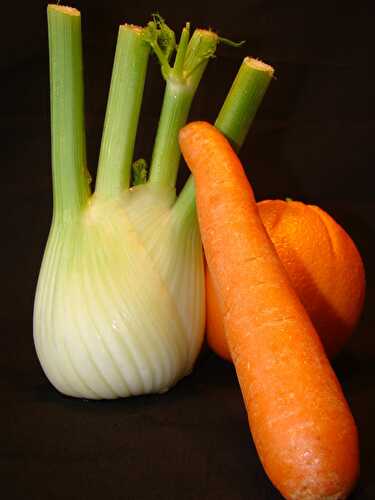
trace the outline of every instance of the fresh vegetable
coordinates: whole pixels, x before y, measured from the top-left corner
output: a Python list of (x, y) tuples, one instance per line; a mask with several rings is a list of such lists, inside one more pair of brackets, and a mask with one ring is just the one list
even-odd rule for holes
[(269, 477), (285, 498), (303, 500), (310, 499), (345, 498), (353, 487), (359, 472), (359, 456), (356, 426), (342, 391), (317, 334), (293, 287), (261, 221), (252, 190), (239, 160), (225, 137), (214, 127), (205, 122), (192, 122), (180, 131), (180, 144), (183, 155), (194, 176), (196, 188), (198, 216), (205, 253), (223, 316), (226, 336), (248, 414), (250, 427), (259, 456)]
[[(361, 257), (353, 241), (343, 228), (328, 214), (318, 207), (291, 200), (266, 200), (257, 204), (260, 217), (299, 297), (311, 319), (320, 337), (328, 357), (333, 358), (342, 349), (354, 331), (360, 317), (363, 307), (365, 292), (365, 273)], [(230, 360), (230, 353), (226, 342), (222, 317), (210, 274), (206, 268), (206, 325), (208, 343), (215, 352), (226, 359)]]
[[(37, 354), (43, 369), (53, 385), (64, 394), (88, 398), (110, 398), (164, 391), (191, 371), (202, 343), (205, 322), (204, 275), (201, 243), (196, 215), (192, 183), (176, 201), (175, 184), (180, 157), (177, 132), (185, 124), (193, 97), (208, 61), (220, 40), (213, 31), (195, 30), (191, 37), (188, 23), (184, 28), (176, 51), (175, 35), (158, 15), (144, 28), (127, 24), (120, 26), (104, 126), (95, 190), (92, 195), (86, 164), (80, 12), (73, 8), (50, 5), (48, 9), (50, 60), (53, 188), (54, 200), (52, 224), (39, 276), (34, 309), (34, 337)], [(145, 161), (136, 161), (133, 171), (133, 187), (130, 183), (134, 145), (150, 48), (160, 61), (166, 89), (148, 177)], [(225, 103), (222, 112), (223, 130), (236, 131), (233, 124), (240, 115), (244, 128), (254, 114), (254, 105), (233, 112)], [(245, 62), (239, 70), (239, 84), (231, 91), (235, 102), (243, 102), (235, 96), (252, 81), (254, 70)], [(234, 133), (233, 139), (240, 143), (244, 138)]]

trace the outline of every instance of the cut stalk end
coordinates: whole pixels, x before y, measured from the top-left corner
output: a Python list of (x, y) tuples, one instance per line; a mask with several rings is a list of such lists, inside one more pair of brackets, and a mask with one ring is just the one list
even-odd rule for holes
[(125, 24), (120, 25), (119, 29), (122, 30), (129, 30), (138, 34), (141, 35), (143, 28), (140, 26), (132, 24), (127, 23), (123, 23)]
[(47, 9), (47, 11), (54, 11), (70, 16), (80, 16), (81, 15), (79, 10), (73, 7), (60, 5), (58, 4), (48, 4)]
[(268, 75), (272, 78), (274, 74), (274, 68), (270, 65), (258, 59), (250, 57), (245, 57), (244, 62), (248, 67), (257, 71), (262, 71), (268, 73)]

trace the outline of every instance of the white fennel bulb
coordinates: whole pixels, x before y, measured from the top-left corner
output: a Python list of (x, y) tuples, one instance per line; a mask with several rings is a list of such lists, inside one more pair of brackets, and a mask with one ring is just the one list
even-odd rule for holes
[[(177, 46), (173, 32), (158, 15), (145, 28), (124, 24), (119, 30), (94, 192), (90, 189), (90, 178), (86, 167), (81, 30), (80, 12), (75, 9), (57, 5), (48, 5), (48, 22), (50, 66), (53, 199), (53, 220), (40, 271), (34, 304), (34, 341), (39, 361), (50, 382), (63, 394), (92, 399), (113, 398), (166, 391), (192, 370), (202, 344), (205, 320), (205, 299), (203, 257), (195, 207), (194, 185), (191, 176), (176, 199), (175, 186), (180, 158), (177, 133), (186, 122), (193, 98), (208, 61), (215, 51), (218, 42), (233, 43), (208, 30), (195, 30), (191, 37), (189, 23), (184, 27)], [(245, 58), (215, 124), (237, 148), (241, 145), (264, 92), (253, 92), (254, 83), (265, 77)], [(144, 160), (133, 163), (134, 147), (150, 50), (159, 58), (166, 87), (148, 175)]]
[(40, 274), (35, 303), (35, 343), (38, 356), (48, 378), (57, 389), (65, 394), (90, 398), (109, 398), (165, 391), (191, 370), (201, 346), (204, 327), (204, 288), (201, 245), (196, 220), (181, 224), (170, 205), (174, 200), (174, 191), (145, 184), (133, 188), (116, 199), (104, 201), (94, 197), (80, 216), (52, 226)]

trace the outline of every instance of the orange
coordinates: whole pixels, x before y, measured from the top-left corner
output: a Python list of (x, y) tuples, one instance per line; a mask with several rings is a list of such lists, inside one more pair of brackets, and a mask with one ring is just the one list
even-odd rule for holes
[[(365, 293), (365, 275), (363, 263), (359, 252), (349, 235), (334, 219), (319, 207), (295, 201), (267, 200), (258, 203), (258, 208), (265, 227), (300, 299), (308, 313), (319, 335), (328, 356), (332, 358), (341, 350), (355, 329), (362, 311)], [(221, 357), (230, 360), (230, 355), (226, 340), (218, 302), (210, 274), (206, 270), (207, 337), (210, 347)]]

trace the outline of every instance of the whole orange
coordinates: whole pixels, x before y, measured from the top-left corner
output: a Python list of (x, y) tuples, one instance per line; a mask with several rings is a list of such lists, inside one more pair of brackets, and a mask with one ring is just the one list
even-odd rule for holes
[[(310, 317), (330, 358), (334, 357), (341, 349), (354, 331), (362, 311), (365, 293), (365, 275), (363, 263), (359, 252), (349, 235), (334, 219), (319, 207), (295, 201), (267, 200), (258, 203), (258, 208), (264, 225), (299, 297)], [(210, 347), (220, 356), (230, 360), (231, 356), (227, 346), (220, 308), (210, 272), (206, 270), (207, 337)]]

